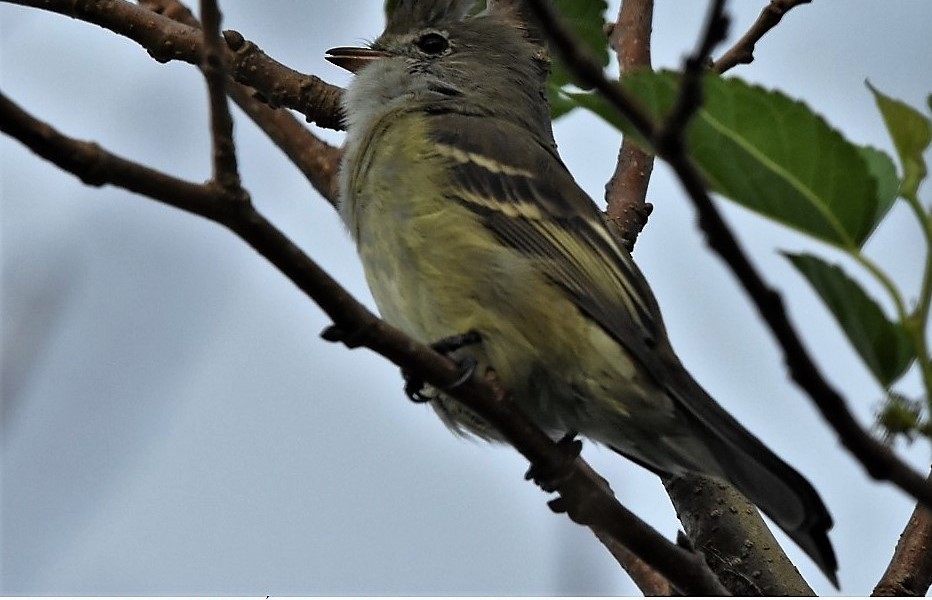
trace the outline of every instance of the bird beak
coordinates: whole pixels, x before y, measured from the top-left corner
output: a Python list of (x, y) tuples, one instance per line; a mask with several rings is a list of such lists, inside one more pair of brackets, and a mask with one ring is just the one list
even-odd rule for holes
[(325, 59), (332, 63), (353, 73), (358, 72), (361, 68), (391, 55), (383, 51), (360, 47), (338, 47), (327, 50)]

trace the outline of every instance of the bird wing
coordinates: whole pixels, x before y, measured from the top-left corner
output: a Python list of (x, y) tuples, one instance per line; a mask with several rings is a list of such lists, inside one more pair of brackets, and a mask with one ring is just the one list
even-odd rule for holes
[(431, 132), (439, 152), (450, 159), (455, 192), (452, 198), (476, 213), (502, 244), (545, 264), (541, 270), (567, 294), (568, 298), (626, 350), (630, 356), (682, 409), (682, 413), (719, 462), (719, 466), (739, 489), (783, 527), (835, 583), (837, 563), (826, 533), (833, 521), (814, 488), (716, 403), (686, 371), (670, 347), (655, 298), (627, 251), (613, 238), (594, 203), (576, 183), (554, 150), (523, 127), (487, 116), (481, 117), (450, 113), (434, 116)]
[(666, 344), (666, 338), (658, 306), (641, 272), (605, 226), (598, 208), (577, 184), (555, 152), (521, 127), (489, 117), (444, 114), (433, 117), (430, 130), (438, 152), (450, 159), (454, 199), (474, 212), (501, 243), (543, 264), (541, 269), (555, 285), (561, 288), (578, 308), (597, 323), (651, 373), (657, 374), (662, 367), (657, 361), (653, 348), (657, 343)]

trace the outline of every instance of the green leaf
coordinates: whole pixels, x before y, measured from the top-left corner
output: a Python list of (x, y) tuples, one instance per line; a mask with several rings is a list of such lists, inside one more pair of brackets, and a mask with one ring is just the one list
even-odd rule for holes
[[(561, 15), (563, 20), (570, 28), (586, 50), (600, 65), (605, 66), (609, 63), (608, 39), (604, 31), (606, 5), (606, 0), (554, 0), (554, 6)], [(553, 57), (548, 85), (548, 92), (551, 108), (551, 119), (557, 119), (580, 105), (569, 96), (573, 93), (566, 90), (566, 86), (573, 84), (580, 85), (558, 57)]]
[(900, 180), (897, 174), (895, 166), (892, 160), (886, 153), (869, 146), (860, 146), (858, 149), (866, 163), (869, 171), (877, 183), (877, 211), (874, 218), (875, 227), (881, 221), (897, 199), (900, 186)]
[(882, 385), (887, 388), (903, 374), (915, 358), (915, 351), (908, 334), (900, 323), (890, 321), (879, 306), (861, 287), (857, 282), (847, 276), (840, 267), (827, 263), (814, 255), (784, 253), (800, 273), (805, 277), (827, 306), (864, 362)]
[[(605, 66), (609, 63), (608, 39), (604, 31), (605, 15), (608, 6), (606, 0), (554, 0), (554, 6), (560, 14), (562, 18), (582, 45), (600, 65)], [(555, 59), (552, 66), (551, 81), (560, 88), (569, 83), (574, 83), (573, 78), (560, 60)]]
[(605, 32), (605, 13), (608, 7), (607, 0), (554, 0), (553, 4), (566, 24), (570, 27), (575, 35), (597, 58), (603, 66), (608, 64), (609, 56), (607, 45), (607, 36)]
[(624, 131), (631, 129), (633, 128), (628, 122), (601, 94), (590, 92), (572, 92), (561, 88), (558, 92), (561, 99), (560, 102), (572, 105), (572, 107), (580, 107), (585, 108), (602, 118), (615, 128)]
[(923, 114), (901, 101), (885, 95), (868, 83), (868, 87), (872, 93), (896, 148), (904, 172), (901, 192), (904, 197), (915, 199), (920, 184), (927, 174), (927, 168), (922, 155), (932, 141), (932, 124)]
[[(748, 208), (831, 244), (850, 250), (861, 246), (875, 226), (879, 215), (878, 184), (861, 149), (847, 140), (804, 104), (776, 91), (771, 91), (731, 78), (727, 79), (711, 74), (704, 78), (705, 102), (691, 122), (687, 135), (687, 143), (692, 156), (715, 191)], [(623, 86), (637, 97), (659, 121), (667, 113), (677, 94), (679, 74), (639, 72), (623, 77)]]
[(551, 119), (555, 120), (571, 111), (580, 105), (567, 93), (562, 88), (558, 86), (552, 81), (550, 81), (547, 88), (550, 106)]

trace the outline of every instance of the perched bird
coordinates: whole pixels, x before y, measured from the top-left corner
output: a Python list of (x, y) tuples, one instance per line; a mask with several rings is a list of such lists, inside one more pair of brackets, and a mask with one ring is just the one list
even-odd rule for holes
[[(556, 152), (544, 86), (549, 65), (539, 46), (530, 40), (515, 13), (496, 8), (471, 16), (472, 0), (396, 0), (384, 33), (367, 48), (333, 48), (327, 59), (356, 74), (344, 97), (347, 136), (340, 183), (341, 215), (357, 245), (370, 289), (384, 319), (424, 343), (438, 342), (461, 362), (492, 370), (523, 411), (554, 439), (572, 431), (605, 445), (664, 477), (694, 471), (730, 482), (782, 527), (834, 583), (837, 564), (827, 533), (833, 521), (814, 488), (727, 413), (689, 375), (671, 348), (656, 300), (639, 269), (604, 224), (598, 208), (574, 180)], [(499, 434), (452, 397), (436, 392), (429, 401), (450, 428), (494, 440)]]

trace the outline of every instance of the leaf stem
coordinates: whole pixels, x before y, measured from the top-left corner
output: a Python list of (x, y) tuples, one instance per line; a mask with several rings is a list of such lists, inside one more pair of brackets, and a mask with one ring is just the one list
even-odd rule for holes
[(895, 284), (885, 272), (880, 267), (857, 248), (847, 248), (848, 253), (878, 281), (887, 292), (894, 303), (898, 320), (904, 324), (909, 320), (910, 316), (906, 308), (906, 304)]
[(914, 310), (904, 324), (913, 338), (925, 389), (927, 402), (932, 412), (932, 361), (930, 361), (928, 344), (925, 332), (927, 328), (932, 298), (932, 215), (926, 213), (916, 194), (912, 193), (903, 196), (915, 214), (921, 228), (926, 241), (926, 258), (922, 284), (918, 301)]

